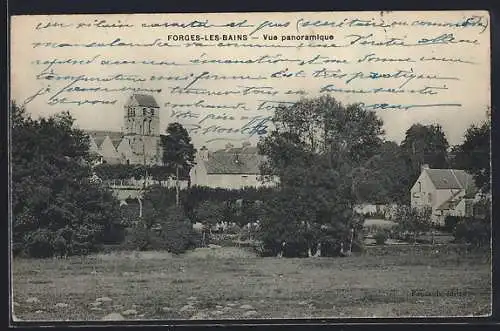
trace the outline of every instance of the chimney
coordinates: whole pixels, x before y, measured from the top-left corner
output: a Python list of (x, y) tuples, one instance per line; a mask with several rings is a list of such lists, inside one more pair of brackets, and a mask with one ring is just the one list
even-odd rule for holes
[(202, 146), (200, 150), (199, 151), (199, 155), (201, 159), (202, 160), (204, 161), (208, 161), (209, 155), (208, 148), (207, 150), (206, 146)]
[(422, 172), (424, 169), (430, 169), (429, 164), (422, 164), (421, 167)]

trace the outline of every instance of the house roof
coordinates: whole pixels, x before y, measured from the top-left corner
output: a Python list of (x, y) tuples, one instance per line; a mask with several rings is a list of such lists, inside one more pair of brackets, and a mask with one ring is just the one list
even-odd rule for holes
[(85, 132), (91, 137), (93, 138), (97, 146), (100, 147), (106, 136), (109, 136), (115, 148), (119, 145), (124, 136), (122, 132), (111, 131), (91, 130), (86, 130)]
[(260, 174), (260, 165), (264, 159), (264, 156), (258, 154), (258, 149), (255, 147), (247, 147), (243, 148), (232, 148), (224, 150), (220, 150), (210, 153), (207, 161), (204, 161), (205, 166), (208, 174)]
[(138, 105), (139, 106), (144, 107), (148, 107), (159, 108), (159, 107), (154, 97), (150, 95), (140, 94), (133, 94), (130, 99), (129, 102), (133, 101), (131, 100), (136, 100)]
[(454, 209), (458, 203), (461, 201), (451, 200), (446, 200), (440, 205), (435, 209), (438, 210), (447, 210)]
[(451, 169), (425, 169), (436, 189), (465, 189), (467, 190), (475, 187), (474, 179), (472, 175), (463, 170)]
[(462, 199), (454, 199), (460, 194), (461, 190), (459, 190), (456, 192), (450, 197), (435, 209), (440, 210), (448, 210), (453, 209), (458, 205), (461, 200)]
[(440, 210), (446, 210), (455, 209), (455, 208), (462, 200), (466, 200), (464, 202), (466, 205), (466, 207), (464, 208), (468, 209), (472, 207), (474, 203), (474, 201), (473, 200), (469, 198), (465, 198), (465, 199), (456, 200), (452, 199), (450, 199), (444, 202), (435, 209)]

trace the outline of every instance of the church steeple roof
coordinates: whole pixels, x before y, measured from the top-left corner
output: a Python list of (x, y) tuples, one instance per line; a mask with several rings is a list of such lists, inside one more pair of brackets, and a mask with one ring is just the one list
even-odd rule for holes
[(127, 103), (129, 105), (134, 103), (134, 101), (137, 103), (136, 106), (145, 107), (159, 108), (159, 107), (154, 97), (150, 95), (140, 94), (133, 94)]

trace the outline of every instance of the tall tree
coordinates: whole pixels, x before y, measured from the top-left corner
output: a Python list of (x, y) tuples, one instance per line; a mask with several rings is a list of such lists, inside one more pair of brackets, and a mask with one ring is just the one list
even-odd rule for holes
[(162, 136), (161, 141), (163, 148), (163, 164), (175, 175), (176, 185), (176, 205), (179, 205), (179, 193), (180, 191), (179, 182), (180, 178), (189, 180), (189, 173), (191, 169), (195, 164), (195, 156), (196, 150), (191, 142), (191, 139), (186, 129), (180, 124), (175, 122), (168, 125), (166, 132), (168, 135)]
[(92, 181), (91, 160), (88, 137), (80, 130), (73, 129), (73, 119), (69, 113), (62, 113), (51, 117), (33, 120), (23, 109), (12, 103), (12, 187), (13, 240), (16, 248), (32, 256), (49, 256), (55, 254), (80, 254), (93, 249), (98, 244), (104, 242), (107, 229), (111, 228), (113, 222), (120, 222), (119, 204), (109, 191)]
[(431, 125), (413, 124), (406, 132), (405, 139), (401, 142), (401, 147), (405, 156), (410, 176), (409, 185), (412, 185), (419, 176), (422, 164), (427, 164), (432, 168), (449, 168), (448, 155), (447, 153), (449, 145), (441, 126), (435, 124)]
[(490, 163), (491, 159), (490, 154), (490, 140), (491, 126), (490, 121), (484, 121), (480, 126), (472, 125), (466, 130), (465, 138), (462, 144), (454, 146), (453, 150), (454, 154), (453, 163), (454, 167), (469, 171), (474, 177), (477, 186), (485, 193), (490, 191), (490, 171), (491, 167)]
[(401, 148), (397, 143), (390, 141), (386, 141), (380, 147), (377, 154), (368, 159), (363, 166), (359, 169), (358, 174), (355, 179), (355, 191), (358, 201), (383, 204), (388, 203), (403, 203), (407, 202), (408, 196), (409, 176), (406, 162)]
[[(270, 239), (275, 238), (289, 242), (300, 241), (310, 247), (316, 240), (330, 241), (335, 243), (348, 242), (350, 230), (354, 226), (353, 206), (356, 201), (353, 186), (353, 180), (358, 168), (375, 154), (382, 142), (382, 122), (373, 111), (369, 111), (356, 104), (344, 106), (329, 95), (314, 99), (304, 99), (288, 107), (281, 107), (276, 109), (273, 119), (275, 129), (259, 143), (260, 152), (268, 157), (262, 168), (263, 175), (278, 175), (280, 182), (277, 197), (267, 201), (268, 216), (263, 220), (264, 240), (270, 241), (270, 245), (277, 245)], [(323, 232), (315, 231), (322, 226)]]

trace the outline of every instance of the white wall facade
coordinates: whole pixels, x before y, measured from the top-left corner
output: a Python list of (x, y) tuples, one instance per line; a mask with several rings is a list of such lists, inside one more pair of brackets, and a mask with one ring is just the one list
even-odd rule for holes
[[(411, 195), (411, 207), (420, 208), (428, 207), (432, 208), (432, 220), (440, 224), (444, 224), (444, 218), (448, 215), (461, 216), (465, 216), (465, 199), (462, 198), (465, 196), (465, 189), (436, 189), (426, 171), (423, 171), (410, 191)], [(452, 199), (461, 201), (453, 210), (446, 210), (442, 211), (436, 209), (444, 203)]]
[(99, 153), (103, 156), (103, 160), (110, 164), (120, 164), (121, 162), (120, 156), (116, 150), (109, 136), (107, 136), (101, 144)]
[(272, 182), (262, 182), (259, 174), (208, 174), (201, 158), (196, 159), (197, 164), (193, 168), (190, 173), (191, 184), (194, 186), (204, 186), (214, 188), (237, 189), (241, 189), (247, 187), (253, 187), (257, 188), (262, 187), (268, 187), (275, 186), (278, 180), (276, 179)]
[(433, 207), (433, 208), (437, 207), (436, 202), (437, 200), (435, 194), (436, 190), (435, 187), (427, 173), (423, 171), (418, 178), (414, 185), (410, 190), (411, 198), (411, 206), (415, 208)]
[(198, 185), (207, 186), (213, 188), (240, 189), (247, 187), (259, 187), (264, 186), (263, 183), (258, 180), (259, 175), (235, 174), (209, 174), (205, 177), (206, 179), (205, 183), (195, 184)]

